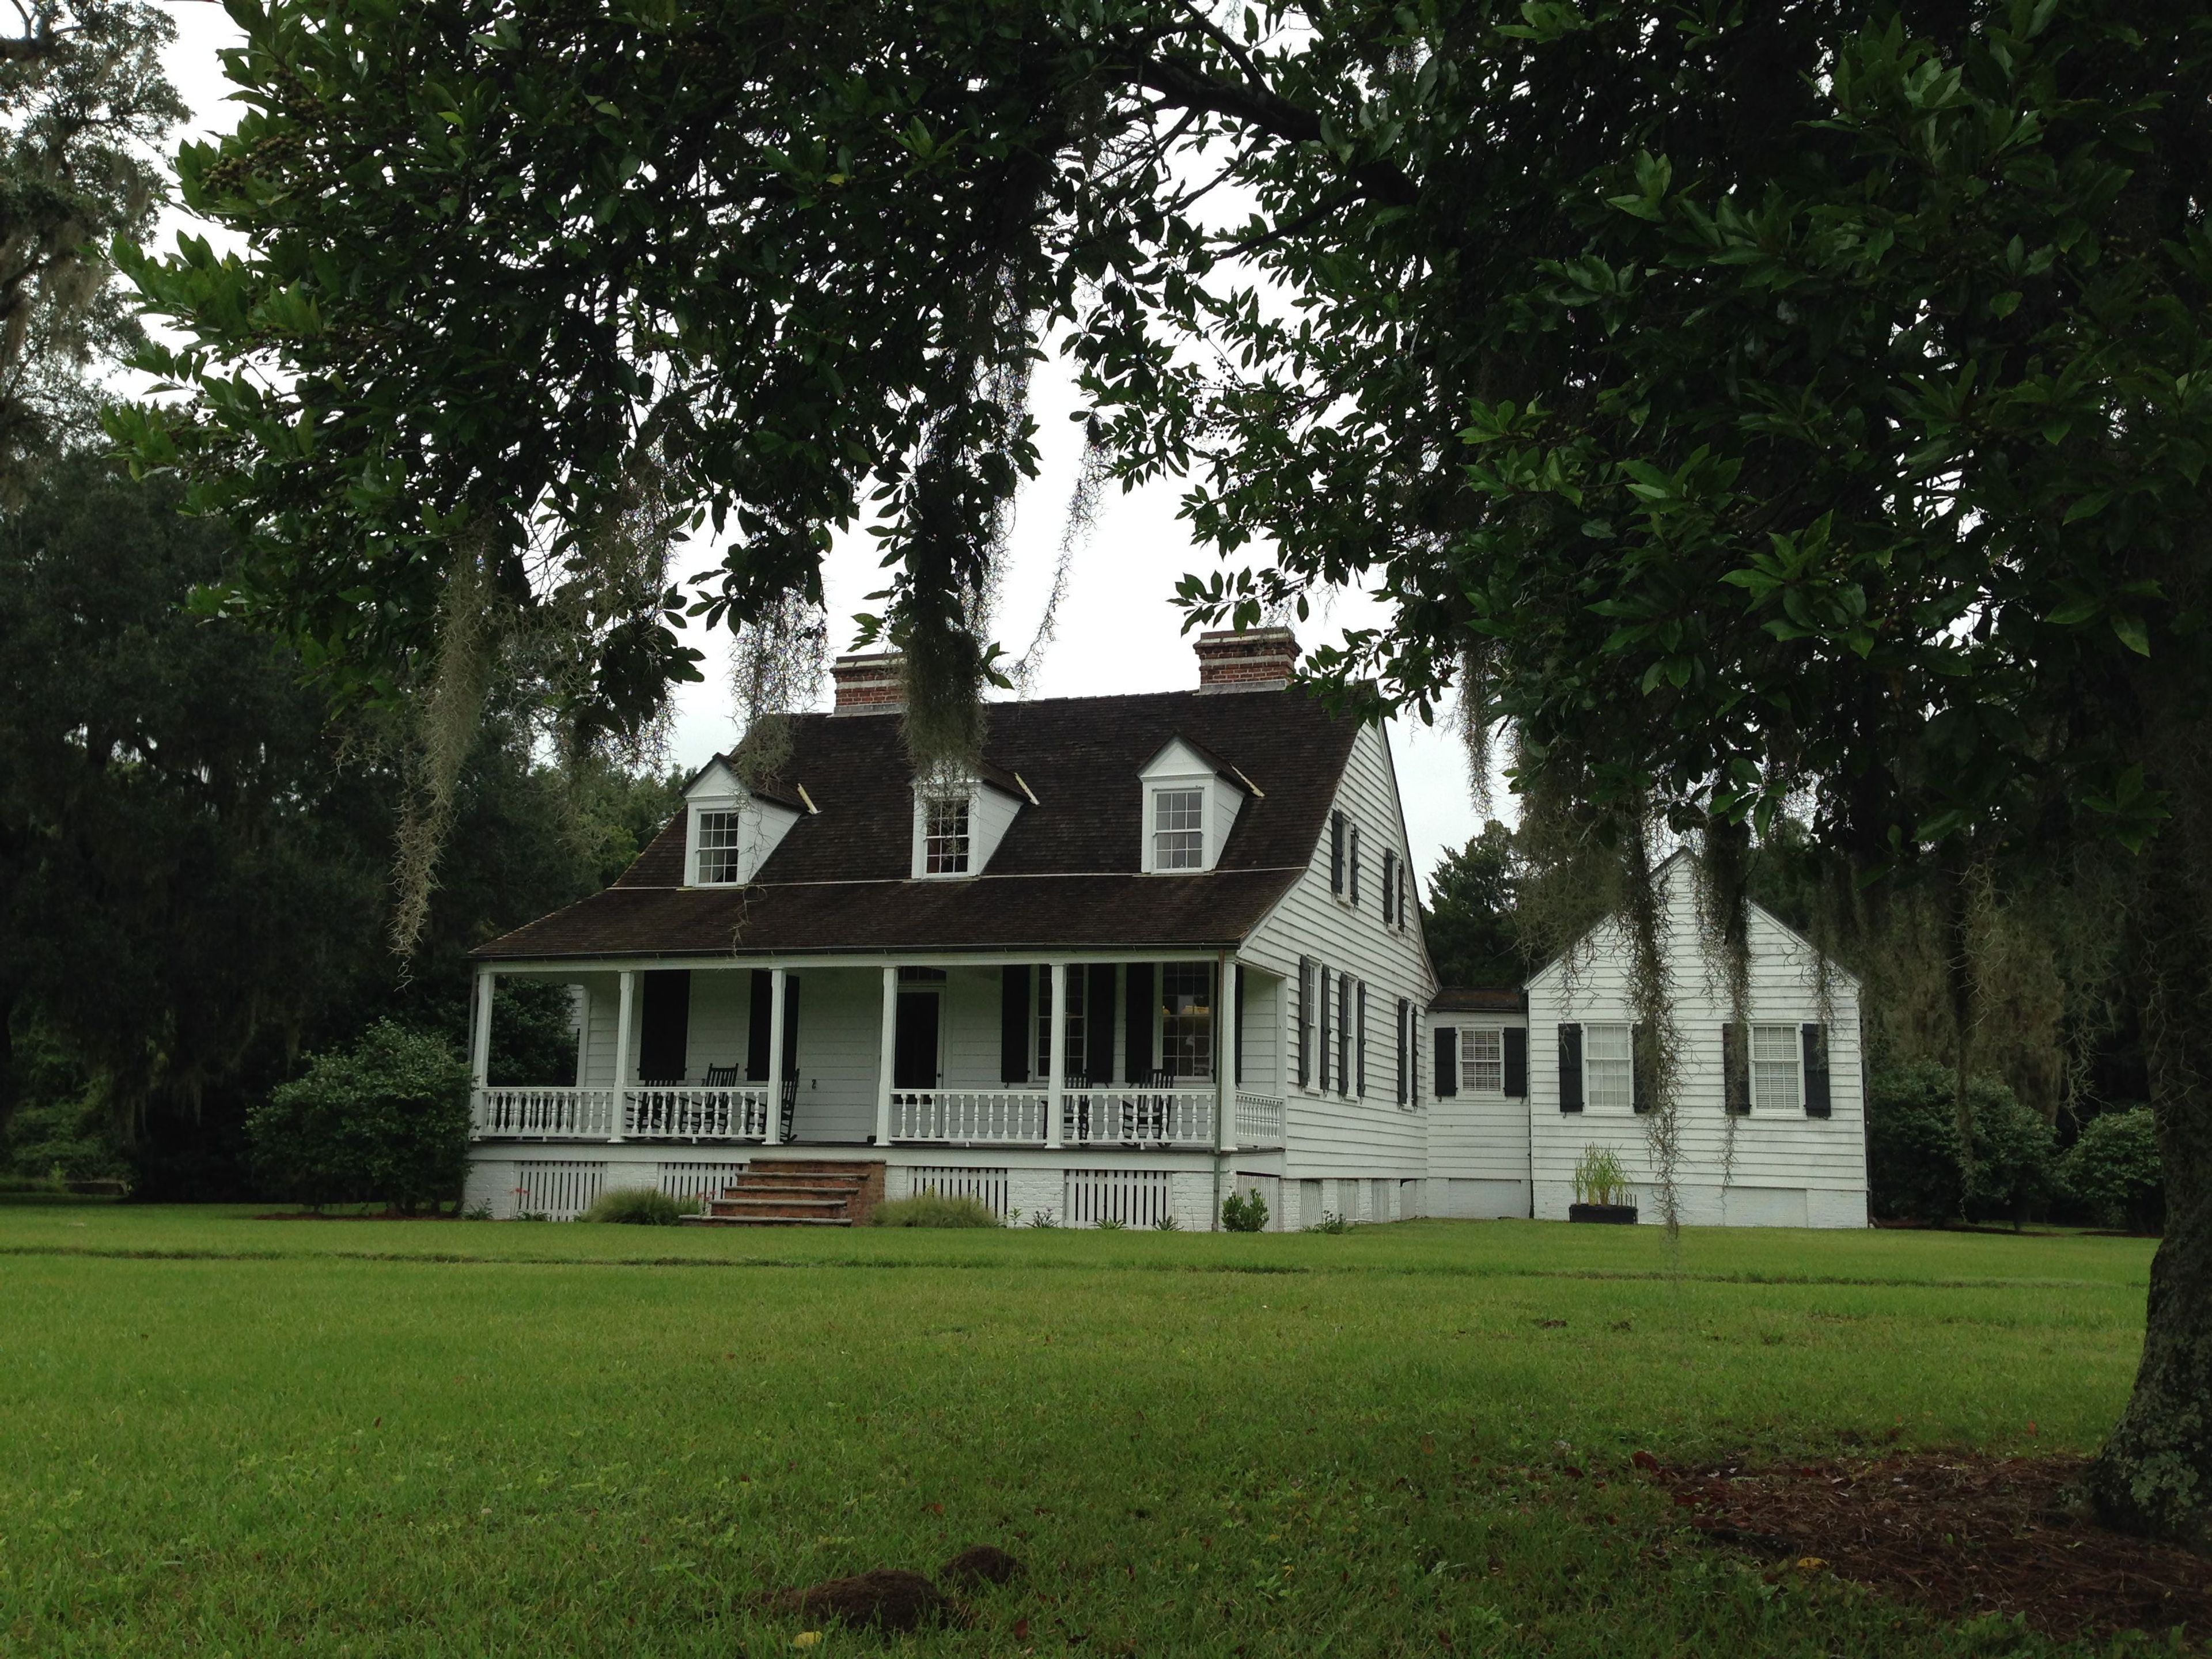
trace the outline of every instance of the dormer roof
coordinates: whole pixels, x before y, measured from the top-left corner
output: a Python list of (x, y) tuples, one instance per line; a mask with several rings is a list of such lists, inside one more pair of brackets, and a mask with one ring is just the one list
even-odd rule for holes
[[(479, 957), (510, 959), (586, 956), (1107, 947), (1225, 948), (1245, 939), (1312, 863), (1358, 729), (1295, 686), (1227, 696), (1187, 691), (988, 705), (981, 781), (1023, 800), (983, 874), (961, 883), (912, 879), (913, 777), (898, 721), (811, 714), (793, 718), (789, 756), (771, 788), (804, 792), (817, 811), (794, 824), (744, 890), (685, 889), (685, 817), (672, 822), (611, 889), (481, 948)], [(1143, 874), (1145, 769), (1179, 739), (1247, 796), (1212, 869), (1167, 881)]]

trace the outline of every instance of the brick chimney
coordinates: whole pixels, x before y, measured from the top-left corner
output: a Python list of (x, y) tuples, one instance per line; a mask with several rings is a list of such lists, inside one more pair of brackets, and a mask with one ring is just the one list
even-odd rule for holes
[(1200, 667), (1200, 692), (1234, 692), (1282, 690), (1288, 685), (1300, 650), (1291, 629), (1285, 627), (1264, 627), (1243, 631), (1221, 630), (1201, 633), (1194, 645)]
[(902, 654), (896, 651), (842, 656), (835, 659), (831, 671), (835, 689), (835, 714), (888, 714), (902, 712), (904, 699)]

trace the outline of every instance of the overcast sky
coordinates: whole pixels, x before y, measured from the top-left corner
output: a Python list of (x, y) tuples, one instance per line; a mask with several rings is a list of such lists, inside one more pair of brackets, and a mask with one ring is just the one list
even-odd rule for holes
[[(1195, 685), (1196, 663), (1170, 597), (1179, 575), (1212, 568), (1212, 556), (1194, 546), (1176, 513), (1182, 488), (1171, 482), (1104, 501), (1074, 562), (1057, 633), (1031, 690), (1037, 696), (1132, 693)], [(1012, 654), (1028, 645), (1048, 592), (1079, 455), (1072, 380), (1055, 362), (1039, 373), (1032, 392), (1044, 468), (1018, 499), (997, 633)], [(1389, 734), (1405, 805), (1414, 863), (1425, 881), (1443, 849), (1462, 844), (1480, 827), (1457, 737), (1441, 723), (1432, 730), (1403, 719), (1392, 723)], [(237, 33), (220, 7), (194, 0), (167, 0), (180, 36), (170, 53), (171, 73), (193, 113), (192, 133), (227, 131), (236, 121), (216, 54)], [(694, 634), (689, 642), (707, 653), (705, 683), (678, 689), (670, 759), (688, 769), (735, 742), (727, 633)], [(833, 651), (850, 647), (852, 617), (882, 576), (865, 538), (847, 538), (832, 550), (826, 574)], [(1342, 628), (1379, 621), (1382, 607), (1367, 593), (1340, 592), (1298, 629), (1303, 646), (1327, 642)], [(678, 562), (684, 573), (716, 562), (709, 548)], [(186, 222), (176, 216), (161, 241)]]

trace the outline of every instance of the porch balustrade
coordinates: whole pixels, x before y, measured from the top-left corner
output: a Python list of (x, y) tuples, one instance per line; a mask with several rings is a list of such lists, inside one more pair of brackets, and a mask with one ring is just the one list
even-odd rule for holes
[(1280, 1098), (1239, 1091), (1235, 1097), (1235, 1124), (1237, 1145), (1242, 1147), (1271, 1149), (1283, 1146), (1285, 1137), (1285, 1101)]
[(626, 1137), (641, 1139), (764, 1141), (770, 1091), (767, 1086), (715, 1087), (687, 1085), (641, 1086), (627, 1091)]
[(1199, 1087), (1140, 1087), (1070, 1090), (1063, 1097), (1062, 1139), (1070, 1146), (1129, 1146), (1213, 1147), (1216, 1107), (1215, 1089), (1210, 1085)]
[(1042, 1146), (1045, 1141), (1047, 1095), (1040, 1091), (894, 1091), (890, 1096), (892, 1140), (967, 1145)]
[(606, 1139), (613, 1135), (618, 1092), (611, 1088), (539, 1087), (502, 1087), (476, 1090), (471, 1129), (472, 1137), (557, 1139)]

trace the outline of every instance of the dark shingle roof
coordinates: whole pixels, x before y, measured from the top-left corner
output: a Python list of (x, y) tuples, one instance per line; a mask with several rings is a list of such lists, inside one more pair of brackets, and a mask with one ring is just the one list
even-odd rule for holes
[[(1169, 693), (992, 705), (984, 749), (992, 767), (1022, 777), (1038, 803), (1024, 802), (982, 876), (963, 880), (911, 880), (911, 775), (896, 716), (808, 714), (794, 720), (791, 756), (777, 784), (805, 790), (819, 811), (794, 823), (749, 889), (684, 889), (685, 816), (680, 814), (611, 889), (477, 949), (477, 957), (504, 960), (586, 956), (1135, 945), (1203, 947), (1232, 945), (1252, 930), (1312, 860), (1357, 729), (1296, 689), (1230, 694)], [(1142, 876), (1140, 768), (1178, 735), (1241, 772), (1263, 793), (1244, 798), (1216, 870), (1195, 876)]]
[(1429, 1010), (1431, 1013), (1498, 1012), (1519, 1012), (1524, 1010), (1525, 999), (1522, 988), (1516, 987), (1441, 988), (1430, 1000)]

